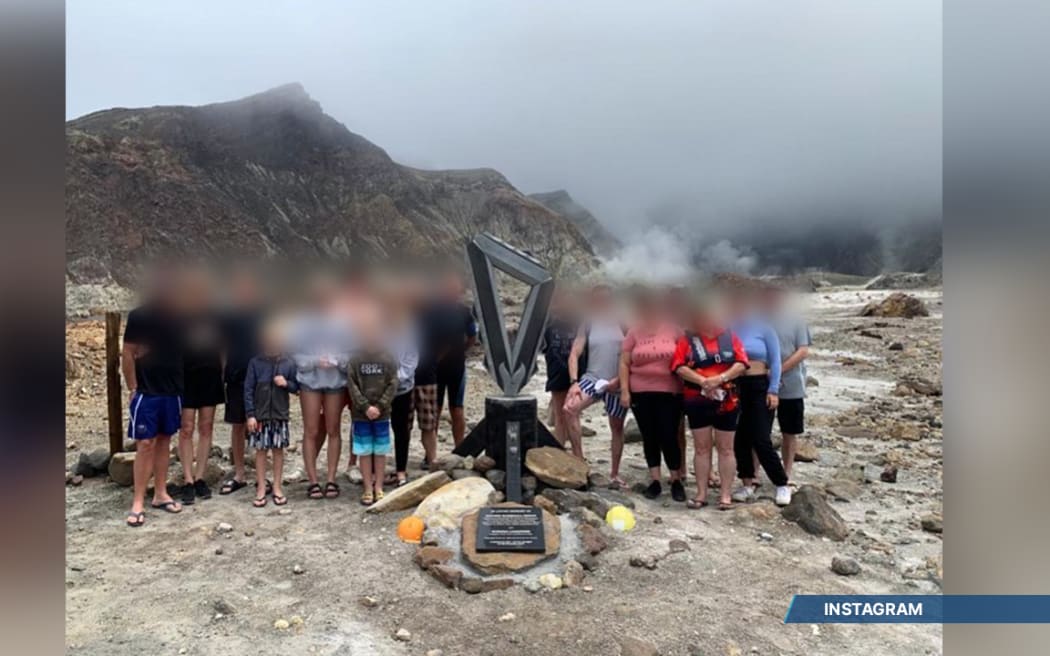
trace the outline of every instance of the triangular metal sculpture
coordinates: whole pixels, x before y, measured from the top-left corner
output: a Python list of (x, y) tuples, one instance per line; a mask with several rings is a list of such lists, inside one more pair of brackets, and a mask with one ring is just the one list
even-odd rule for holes
[[(540, 262), (530, 255), (487, 233), (475, 237), (467, 246), (467, 261), (473, 283), (478, 318), (489, 371), (505, 395), (509, 397), (517, 396), (535, 371), (538, 352), (546, 325), (548, 311), (554, 287), (554, 280)], [(520, 325), (512, 346), (507, 333), (493, 267), (532, 287), (525, 301)]]

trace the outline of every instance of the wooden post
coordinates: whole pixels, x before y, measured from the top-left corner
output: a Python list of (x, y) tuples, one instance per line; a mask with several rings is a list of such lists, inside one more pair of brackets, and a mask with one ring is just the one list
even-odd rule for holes
[(124, 430), (122, 410), (123, 406), (123, 398), (120, 379), (120, 339), (121, 317), (120, 312), (106, 312), (105, 319), (106, 368), (107, 404), (109, 438), (111, 455), (123, 451)]

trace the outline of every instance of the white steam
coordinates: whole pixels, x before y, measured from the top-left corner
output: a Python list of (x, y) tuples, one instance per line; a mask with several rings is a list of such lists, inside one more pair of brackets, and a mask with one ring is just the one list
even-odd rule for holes
[(624, 240), (625, 246), (614, 256), (602, 259), (604, 276), (611, 281), (621, 283), (638, 283), (659, 285), (686, 284), (699, 273), (716, 273), (729, 272), (747, 274), (757, 267), (757, 256), (739, 249), (726, 239), (715, 242), (706, 241), (700, 237), (685, 239), (663, 228), (653, 227), (645, 232)]

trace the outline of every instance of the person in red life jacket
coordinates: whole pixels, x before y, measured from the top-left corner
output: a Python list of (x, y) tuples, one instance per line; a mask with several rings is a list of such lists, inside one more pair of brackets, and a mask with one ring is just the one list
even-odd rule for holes
[(702, 302), (694, 309), (691, 324), (678, 341), (670, 369), (683, 379), (683, 400), (689, 427), (694, 438), (694, 465), (697, 488), (696, 496), (686, 504), (692, 509), (706, 506), (713, 447), (718, 450), (718, 466), (721, 480), (719, 510), (726, 510), (731, 507), (730, 486), (726, 482), (733, 480), (736, 472), (736, 458), (734, 452), (734, 438), (739, 416), (738, 397), (732, 381), (743, 373), (749, 366), (747, 354), (741, 342), (733, 332), (724, 328), (715, 320), (709, 303)]

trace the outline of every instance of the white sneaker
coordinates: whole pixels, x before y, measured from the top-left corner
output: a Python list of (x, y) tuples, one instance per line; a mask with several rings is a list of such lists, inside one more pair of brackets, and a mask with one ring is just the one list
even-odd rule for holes
[(753, 489), (749, 486), (741, 486), (734, 491), (731, 496), (732, 500), (738, 502), (751, 502), (755, 497)]
[(785, 485), (776, 487), (775, 500), (776, 505), (781, 506), (786, 506), (790, 504), (792, 496), (791, 488)]

